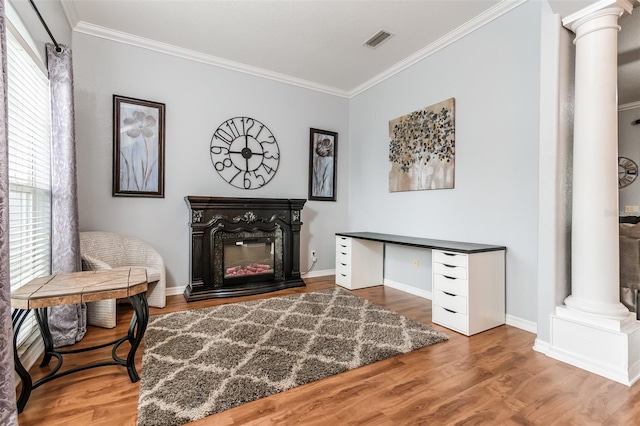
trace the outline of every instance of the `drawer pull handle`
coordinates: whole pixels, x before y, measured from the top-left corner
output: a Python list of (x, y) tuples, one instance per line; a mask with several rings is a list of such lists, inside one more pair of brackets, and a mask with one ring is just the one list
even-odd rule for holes
[(454, 265), (450, 265), (444, 264), (442, 265), (448, 268), (456, 268), (456, 266)]
[(454, 314), (458, 312), (442, 307), (444, 308), (441, 308), (448, 312), (453, 313), (454, 313)]
[(443, 291), (444, 294), (452, 297), (456, 297), (456, 295), (455, 294)]
[(444, 255), (449, 256), (456, 256), (456, 254), (443, 252)]
[(344, 277), (346, 277), (346, 274), (340, 274)]
[(456, 280), (456, 278), (454, 277), (449, 276), (445, 275), (443, 275), (443, 277), (451, 280)]
[(342, 252), (341, 253), (341, 254), (345, 255), (348, 253)]
[(345, 263), (341, 263), (342, 266), (346, 266), (346, 264)]

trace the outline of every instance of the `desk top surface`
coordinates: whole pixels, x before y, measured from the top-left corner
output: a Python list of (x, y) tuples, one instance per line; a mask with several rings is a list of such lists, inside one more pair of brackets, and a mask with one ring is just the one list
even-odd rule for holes
[(336, 235), (341, 236), (380, 242), (423, 248), (443, 250), (468, 254), (495, 251), (506, 250), (506, 246), (500, 246), (483, 244), (432, 239), (370, 232), (347, 232), (345, 233), (336, 233)]
[(24, 309), (33, 309), (61, 305), (83, 303), (109, 299), (124, 298), (145, 292), (147, 288), (146, 268), (127, 268), (123, 269), (110, 269), (58, 274), (36, 278), (11, 293), (11, 303), (13, 308)]

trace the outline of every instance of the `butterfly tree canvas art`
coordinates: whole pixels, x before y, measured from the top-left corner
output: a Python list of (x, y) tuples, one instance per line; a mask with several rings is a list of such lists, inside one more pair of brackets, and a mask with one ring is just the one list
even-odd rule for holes
[(437, 189), (447, 189), (454, 188), (455, 155), (455, 106), (454, 97), (436, 104), (389, 121), (389, 160), (390, 164), (389, 181), (389, 192)]

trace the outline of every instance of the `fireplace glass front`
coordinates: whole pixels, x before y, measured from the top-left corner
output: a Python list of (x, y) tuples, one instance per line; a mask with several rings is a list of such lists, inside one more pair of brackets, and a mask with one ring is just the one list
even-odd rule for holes
[(226, 239), (224, 242), (224, 252), (223, 256), (224, 262), (224, 281), (233, 281), (248, 282), (256, 280), (262, 280), (274, 276), (274, 263), (275, 241), (275, 237), (263, 237), (261, 238), (250, 238)]

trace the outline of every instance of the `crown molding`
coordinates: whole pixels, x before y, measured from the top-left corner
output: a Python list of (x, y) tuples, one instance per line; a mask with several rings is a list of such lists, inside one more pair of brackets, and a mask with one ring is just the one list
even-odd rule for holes
[(640, 101), (635, 101), (637, 102), (633, 102), (624, 104), (618, 106), (618, 111), (624, 111), (633, 109), (638, 108), (640, 108)]
[(353, 97), (361, 93), (430, 56), (457, 41), (521, 5), (527, 2), (527, 0), (502, 0), (501, 2), (449, 33), (412, 55), (403, 60), (359, 86), (349, 92), (349, 98)]
[(60, 3), (64, 12), (70, 28), (73, 30), (80, 20), (77, 11), (76, 7), (74, 2), (67, 0), (60, 0)]
[(91, 24), (80, 20), (73, 28), (73, 31), (80, 33), (113, 41), (153, 51), (173, 56), (243, 73), (280, 82), (344, 98), (348, 97), (347, 91), (278, 73), (221, 58), (168, 44)]
[(503, 0), (491, 8), (407, 58), (399, 62), (390, 68), (351, 90), (344, 90), (324, 85), (255, 67), (237, 62), (164, 43), (80, 21), (73, 3), (66, 0), (60, 0), (72, 28), (76, 32), (154, 51), (182, 58), (288, 84), (344, 98), (351, 98), (369, 89), (450, 45), (528, 1), (526, 0)]
[(620, 13), (621, 14), (625, 11), (631, 14), (633, 7), (633, 2), (637, 2), (637, 0), (600, 0), (574, 13), (565, 17), (562, 21), (563, 26), (575, 32), (575, 28), (580, 22), (580, 21), (592, 14), (604, 9), (617, 7), (622, 9)]

